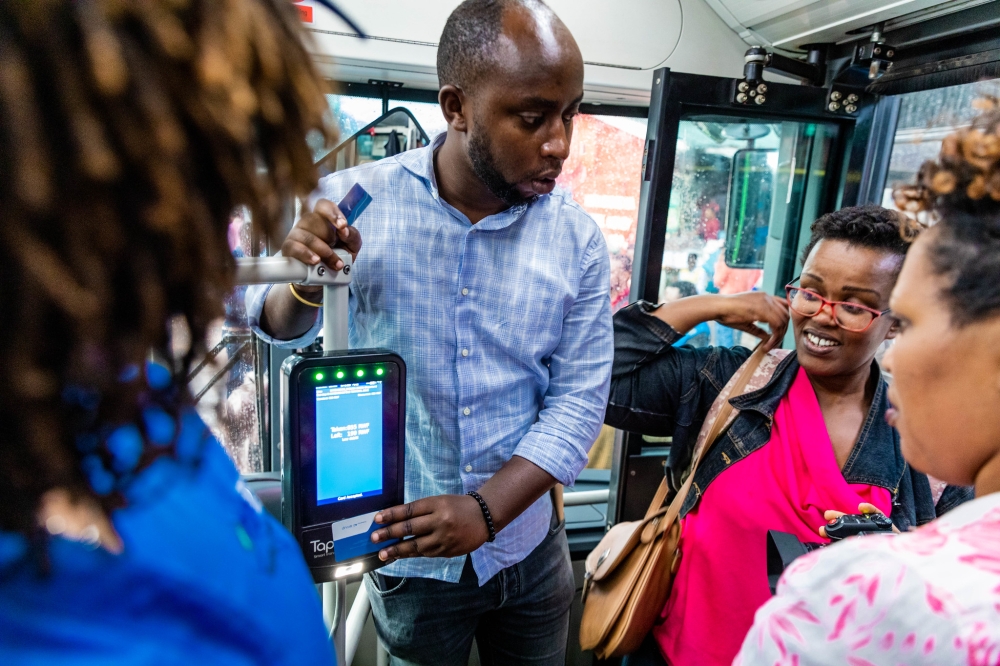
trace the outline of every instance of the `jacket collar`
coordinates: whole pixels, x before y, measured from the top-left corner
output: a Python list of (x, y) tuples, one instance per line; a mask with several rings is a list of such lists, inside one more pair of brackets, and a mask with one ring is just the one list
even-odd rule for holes
[[(845, 478), (849, 483), (860, 483), (882, 487), (896, 493), (906, 468), (906, 463), (900, 452), (898, 433), (883, 418), (889, 406), (886, 381), (880, 378), (868, 413), (855, 446), (842, 471)], [(730, 402), (739, 410), (757, 412), (771, 422), (781, 400), (787, 393), (795, 379), (800, 366), (796, 353), (792, 351), (778, 366), (770, 381), (761, 389), (733, 398)], [(873, 361), (872, 370), (880, 372), (878, 364)]]

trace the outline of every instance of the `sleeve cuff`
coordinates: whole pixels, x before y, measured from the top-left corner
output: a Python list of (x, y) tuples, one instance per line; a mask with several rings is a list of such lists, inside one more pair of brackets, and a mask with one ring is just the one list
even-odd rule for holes
[(572, 444), (561, 437), (533, 430), (525, 435), (514, 450), (514, 454), (531, 462), (550, 474), (565, 486), (572, 486), (580, 473), (586, 466), (588, 462), (587, 452), (583, 447)]
[(670, 345), (682, 338), (684, 334), (679, 332), (669, 324), (651, 315), (662, 306), (641, 300), (622, 309), (614, 315), (616, 325), (620, 326), (624, 325), (629, 327), (632, 331), (645, 330), (652, 334), (661, 342)]
[(306, 333), (299, 337), (291, 340), (277, 340), (263, 331), (260, 326), (260, 318), (264, 305), (267, 296), (273, 285), (267, 285), (253, 285), (247, 288), (245, 299), (246, 308), (249, 326), (256, 336), (265, 342), (277, 348), (286, 349), (297, 349), (309, 346), (315, 341), (322, 327), (322, 308), (314, 324)]

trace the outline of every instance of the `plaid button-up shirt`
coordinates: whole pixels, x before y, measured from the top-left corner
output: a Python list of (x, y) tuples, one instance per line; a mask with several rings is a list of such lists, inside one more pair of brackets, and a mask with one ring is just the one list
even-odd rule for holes
[[(444, 135), (428, 147), (327, 176), (312, 197), (339, 201), (355, 183), (360, 183), (374, 199), (356, 224), (363, 238), (350, 289), (350, 341), (352, 348), (386, 347), (401, 355), (408, 366), (405, 492), (406, 500), (478, 489), (514, 455), (522, 456), (569, 486), (587, 463), (587, 453), (600, 430), (606, 408), (613, 351), (609, 258), (601, 231), (584, 210), (560, 190), (471, 224), (467, 217), (439, 197), (432, 158)], [(547, 493), (471, 557), (481, 585), (505, 567), (521, 562), (543, 539), (549, 528), (552, 506)], [(459, 581), (465, 557), (405, 559), (383, 569), (385, 575)], [(299, 340), (274, 341), (259, 330), (259, 318), (269, 286), (249, 288), (246, 298), (250, 323), (263, 339), (283, 347), (303, 347), (314, 341), (323, 317)]]

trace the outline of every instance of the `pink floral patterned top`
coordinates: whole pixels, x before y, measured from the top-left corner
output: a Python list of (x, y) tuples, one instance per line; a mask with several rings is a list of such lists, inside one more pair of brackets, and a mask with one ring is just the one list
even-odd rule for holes
[(765, 665), (770, 666), (874, 666), (966, 664), (970, 666), (1000, 665), (1000, 493), (994, 493), (963, 505), (939, 519), (905, 535), (860, 538), (840, 543), (796, 560), (781, 579), (776, 596), (760, 608), (733, 666)]

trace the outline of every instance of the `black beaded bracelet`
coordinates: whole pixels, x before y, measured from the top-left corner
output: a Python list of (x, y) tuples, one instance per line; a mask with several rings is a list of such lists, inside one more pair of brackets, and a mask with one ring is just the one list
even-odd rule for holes
[(485, 501), (477, 491), (469, 491), (466, 494), (474, 498), (479, 504), (487, 526), (489, 534), (487, 541), (490, 542), (494, 542), (496, 538), (496, 535), (492, 518), (490, 511)]

